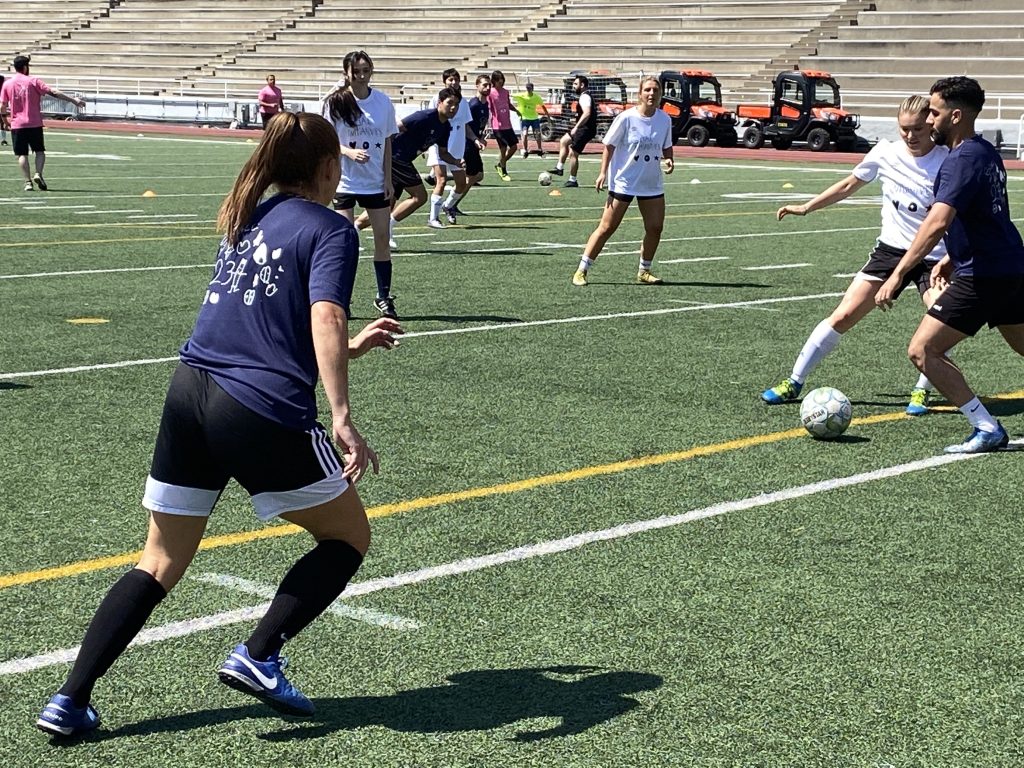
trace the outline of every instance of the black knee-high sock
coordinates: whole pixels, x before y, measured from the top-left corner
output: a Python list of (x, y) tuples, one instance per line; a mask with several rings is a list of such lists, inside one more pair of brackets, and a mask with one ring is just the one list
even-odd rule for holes
[(362, 554), (348, 543), (340, 540), (326, 540), (318, 543), (316, 547), (296, 562), (285, 576), (270, 607), (246, 643), (250, 656), (254, 659), (263, 661), (279, 651), (285, 641), (293, 637), (310, 623), (334, 602), (361, 565), (363, 558)]
[(392, 261), (378, 261), (374, 260), (373, 262), (378, 289), (378, 298), (388, 298), (391, 294), (391, 288), (393, 269)]
[(133, 569), (120, 578), (111, 588), (99, 606), (87, 630), (78, 655), (67, 681), (59, 692), (70, 697), (79, 708), (88, 704), (96, 681), (105, 673), (142, 628), (155, 608), (168, 594), (158, 581), (146, 571)]

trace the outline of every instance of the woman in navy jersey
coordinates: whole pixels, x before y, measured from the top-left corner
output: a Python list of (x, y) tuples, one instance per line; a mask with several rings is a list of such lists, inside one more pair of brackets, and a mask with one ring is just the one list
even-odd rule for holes
[[(260, 520), (282, 519), (308, 530), (317, 545), (288, 570), (273, 601), (249, 638), (235, 647), (217, 673), (225, 684), (261, 699), (285, 715), (310, 716), (314, 705), (282, 676), (281, 646), (311, 622), (337, 598), (360, 565), (369, 544), (369, 525), (354, 485), (370, 465), (377, 471), (377, 457), (353, 424), (348, 392), (348, 361), (375, 347), (393, 347), (400, 325), (390, 318), (379, 318), (349, 341), (348, 313), (358, 249), (354, 226), (328, 208), (339, 182), (339, 142), (333, 126), (319, 115), (283, 113), (272, 117), (258, 149), (246, 163), (219, 212), (218, 227), (224, 235), (192, 336), (185, 343), (166, 398), (142, 505), (151, 511), (149, 534), (139, 564), (114, 584), (94, 615), (68, 679), (43, 710), (36, 725), (49, 734), (68, 736), (98, 727), (100, 718), (91, 701), (93, 687), (142, 628), (152, 611), (181, 578), (199, 546), (209, 515), (231, 477), (249, 493)], [(318, 423), (315, 387), (320, 378), (332, 413), (328, 431)]]

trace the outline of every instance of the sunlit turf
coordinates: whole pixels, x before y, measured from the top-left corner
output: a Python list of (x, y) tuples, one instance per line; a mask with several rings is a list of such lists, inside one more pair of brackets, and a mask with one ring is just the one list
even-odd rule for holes
[[(98, 687), (95, 702), (107, 722), (100, 737), (57, 750), (30, 724), (67, 669), (66, 664), (0, 677), (0, 727), (17, 765), (311, 765), (454, 766), (1011, 765), (1019, 755), (1021, 692), (1019, 454), (1007, 453), (901, 475), (351, 599), (352, 604), (415, 620), (422, 628), (402, 632), (326, 615), (292, 643), (293, 680), (316, 701), (320, 713), (312, 723), (286, 722), (217, 683), (213, 670), (249, 625), (227, 626), (130, 650)], [(641, 225), (631, 213), (582, 290), (568, 282), (604, 198), (591, 188), (596, 158), (583, 163), (580, 188), (553, 197), (535, 181), (549, 161), (512, 161), (510, 184), (488, 176), (461, 206), (471, 214), (444, 233), (426, 229), (424, 210), (399, 226), (394, 289), (409, 336), (395, 352), (368, 356), (351, 367), (355, 420), (382, 457), (382, 472), (360, 484), (369, 509), (425, 498), (417, 510), (374, 517), (374, 543), (357, 583), (929, 458), (967, 435), (965, 419), (948, 411), (913, 420), (899, 417), (916, 376), (904, 352), (922, 308), (908, 293), (891, 313), (869, 316), (818, 369), (808, 386), (835, 385), (853, 400), (855, 417), (893, 417), (854, 425), (842, 440), (825, 444), (796, 433), (797, 406), (765, 407), (758, 393), (785, 375), (808, 332), (828, 312), (872, 246), (880, 217), (869, 186), (854, 204), (776, 223), (773, 212), (787, 199), (805, 199), (843, 176), (846, 166), (794, 164), (770, 149), (756, 162), (704, 160), (682, 151), (666, 192), (670, 211), (656, 268), (666, 286), (633, 284)], [(0, 578), (139, 549), (146, 524), (138, 503), (172, 361), (62, 373), (58, 369), (171, 358), (191, 328), (218, 240), (212, 221), (251, 143), (164, 141), (49, 131), (48, 193), (23, 193), (10, 157), (0, 167), (0, 375), (0, 394)], [(0, 589), (0, 663), (76, 645), (97, 602), (120, 570), (107, 569)], [(983, 332), (954, 355), (980, 394), (1017, 394), (992, 406), (1013, 436), (1021, 437), (1021, 362), (994, 333)], [(300, 535), (201, 551), (194, 572), (229, 574), (272, 585), (309, 544)], [(259, 604), (258, 598), (187, 579), (153, 616), (152, 627)], [(209, 524), (213, 535), (260, 530), (240, 489), (230, 488)], [(353, 306), (356, 326), (372, 317), (373, 273), (361, 264)], [(595, 467), (680, 453), (662, 464), (593, 475)], [(495, 487), (471, 501), (444, 502), (435, 495)], [(1021, 181), (1011, 172), (1011, 206), (1021, 211)], [(566, 473), (535, 489), (530, 481)], [(109, 322), (74, 326), (76, 317)]]

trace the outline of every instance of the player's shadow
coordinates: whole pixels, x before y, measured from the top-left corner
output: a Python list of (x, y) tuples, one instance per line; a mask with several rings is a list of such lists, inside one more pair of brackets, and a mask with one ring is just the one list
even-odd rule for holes
[[(559, 722), (540, 730), (521, 729), (512, 739), (518, 742), (530, 742), (580, 733), (627, 713), (641, 705), (630, 695), (659, 688), (664, 679), (656, 674), (627, 671), (610, 671), (588, 666), (568, 665), (540, 668), (477, 670), (452, 674), (444, 684), (378, 696), (314, 699), (317, 711), (313, 718), (289, 720), (290, 725), (259, 736), (267, 741), (280, 742), (300, 741), (328, 736), (336, 732), (377, 725), (399, 732), (429, 734), (496, 730), (522, 720), (557, 718)], [(214, 709), (144, 721), (82, 739), (88, 741), (191, 730), (248, 718), (278, 718), (268, 707), (256, 704), (226, 709)]]
[(0, 381), (0, 390), (14, 390), (27, 389), (31, 388), (31, 385), (14, 382), (4, 381)]

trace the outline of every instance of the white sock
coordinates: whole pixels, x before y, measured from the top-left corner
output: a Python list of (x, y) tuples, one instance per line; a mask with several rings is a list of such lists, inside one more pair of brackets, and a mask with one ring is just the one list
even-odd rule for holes
[(930, 391), (934, 389), (933, 386), (929, 380), (924, 374), (920, 374), (919, 378), (916, 383), (914, 389), (924, 389)]
[(817, 325), (808, 338), (797, 358), (791, 376), (795, 382), (802, 384), (824, 358), (832, 351), (842, 338), (842, 334), (834, 330), (827, 320), (823, 320)]
[(430, 220), (435, 220), (439, 219), (440, 213), (440, 209), (443, 199), (441, 196), (432, 193), (430, 200)]
[(569, 177), (569, 181), (577, 182), (577, 177), (574, 175), (570, 175)]
[(560, 161), (556, 163), (556, 170), (563, 170), (564, 168), (564, 162)]
[(639, 270), (644, 271), (649, 271), (652, 265), (652, 261), (644, 261), (642, 258), (639, 263)]
[(585, 273), (589, 271), (590, 267), (594, 264), (594, 260), (585, 255), (581, 259), (578, 270)]
[(458, 201), (462, 199), (463, 195), (456, 193), (453, 187), (444, 203), (444, 207), (450, 209), (456, 205)]
[(978, 398), (975, 397), (964, 405), (960, 407), (960, 411), (967, 417), (971, 425), (976, 428), (986, 432), (996, 432), (1000, 429), (998, 424)]

